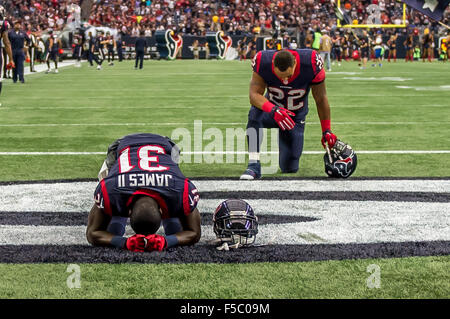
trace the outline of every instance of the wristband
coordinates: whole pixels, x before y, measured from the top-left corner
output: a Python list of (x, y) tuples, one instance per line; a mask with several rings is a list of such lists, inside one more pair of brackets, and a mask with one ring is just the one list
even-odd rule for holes
[(329, 120), (322, 120), (321, 119), (320, 124), (321, 122), (322, 132), (328, 131), (326, 130), (331, 131), (331, 121)]
[(177, 235), (167, 235), (169, 236), (165, 236), (166, 241), (167, 245), (167, 248), (170, 248), (176, 246), (178, 244), (178, 240), (176, 236)]
[(126, 248), (127, 237), (118, 236), (114, 236), (111, 240), (111, 245), (117, 248), (121, 248), (120, 249)]
[(265, 112), (271, 112), (274, 106), (274, 104), (269, 101), (267, 101), (262, 105), (261, 109)]

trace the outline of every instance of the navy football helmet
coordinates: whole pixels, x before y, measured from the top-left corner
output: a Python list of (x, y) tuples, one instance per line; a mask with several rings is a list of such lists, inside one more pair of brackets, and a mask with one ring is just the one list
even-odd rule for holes
[(258, 221), (252, 208), (248, 203), (243, 200), (237, 199), (229, 199), (224, 201), (217, 207), (213, 216), (213, 228), (218, 240), (222, 242), (227, 242), (241, 246), (246, 246), (254, 243), (258, 232)]
[(338, 178), (347, 178), (352, 175), (356, 168), (357, 164), (357, 157), (354, 151), (351, 146), (339, 140), (337, 140), (335, 144), (331, 150), (327, 149), (327, 151), (324, 156), (325, 167), (325, 171), (328, 176)]

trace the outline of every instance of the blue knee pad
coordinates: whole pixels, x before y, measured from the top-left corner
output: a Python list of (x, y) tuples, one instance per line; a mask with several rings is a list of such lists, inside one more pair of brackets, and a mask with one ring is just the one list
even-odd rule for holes
[(164, 219), (162, 222), (164, 229), (166, 235), (172, 235), (182, 231), (183, 229), (180, 221), (179, 218), (167, 218), (169, 219)]
[(113, 216), (110, 223), (107, 228), (107, 231), (117, 236), (122, 236), (126, 233), (125, 232), (127, 221), (128, 218), (124, 217)]

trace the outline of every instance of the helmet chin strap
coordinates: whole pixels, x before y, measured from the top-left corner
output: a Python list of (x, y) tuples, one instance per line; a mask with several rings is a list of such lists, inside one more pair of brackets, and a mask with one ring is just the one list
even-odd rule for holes
[(231, 247), (231, 249), (236, 249), (240, 247), (241, 246), (243, 246), (239, 243), (236, 243), (232, 245), (229, 245), (228, 242), (224, 242), (223, 244), (215, 248), (220, 251), (224, 250), (225, 251), (229, 251)]
[(329, 147), (327, 142), (326, 141), (325, 146), (326, 150), (329, 160), (330, 163), (332, 163), (332, 159)]
[[(212, 244), (216, 244), (221, 243), (221, 245), (215, 248), (220, 251), (225, 250), (223, 251), (228, 251), (231, 249), (236, 249), (245, 246), (246, 244), (250, 245), (254, 243), (255, 239), (255, 237), (249, 240), (248, 238), (239, 236), (240, 235), (234, 235), (234, 237), (222, 238), (217, 238), (209, 242)], [(240, 239), (242, 238), (246, 238), (244, 240)], [(244, 244), (241, 242), (245, 242)]]

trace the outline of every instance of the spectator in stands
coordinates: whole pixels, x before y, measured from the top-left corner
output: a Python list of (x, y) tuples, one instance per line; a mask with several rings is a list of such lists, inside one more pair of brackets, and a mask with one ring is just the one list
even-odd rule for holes
[[(126, 35), (139, 36), (141, 30), (147, 30), (147, 35), (158, 29), (174, 29), (178, 33), (203, 36), (208, 30), (222, 30), (231, 35), (241, 35), (254, 36), (256, 30), (260, 35), (275, 36), (288, 32), (291, 37), (297, 35), (306, 41), (298, 47), (311, 47), (313, 42), (307, 30), (327, 29), (333, 32), (337, 30), (333, 4), (329, 1), (319, 0), (248, 1), (206, 0), (100, 0), (92, 1), (70, 0), (4, 0), (3, 5), (8, 11), (8, 20), (20, 18), (27, 24), (27, 28), (36, 27), (38, 32), (52, 27), (57, 33), (78, 19), (77, 6), (81, 7), (81, 18), (94, 26), (101, 26), (121, 29)], [(359, 24), (365, 24), (372, 18), (366, 10), (369, 4), (377, 4), (382, 12), (379, 17), (382, 23), (400, 24), (403, 13), (403, 3), (395, 0), (352, 0), (347, 2), (341, 1), (343, 11)], [(446, 30), (419, 12), (408, 7), (406, 11), (407, 24), (416, 26), (422, 33), (425, 26), (435, 33), (435, 38), (446, 35)], [(450, 25), (450, 6), (446, 11), (441, 22)], [(344, 43), (341, 48), (348, 58), (353, 47), (348, 47), (348, 53)], [(91, 7), (87, 6), (87, 2), (94, 2)]]

